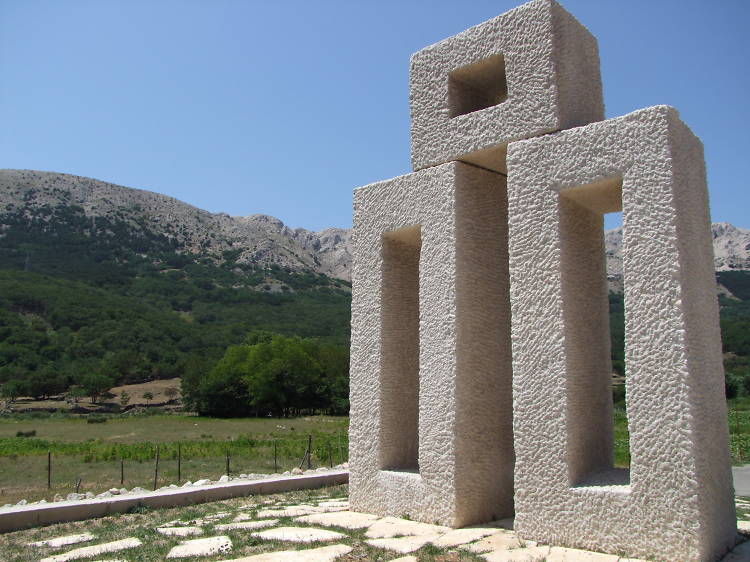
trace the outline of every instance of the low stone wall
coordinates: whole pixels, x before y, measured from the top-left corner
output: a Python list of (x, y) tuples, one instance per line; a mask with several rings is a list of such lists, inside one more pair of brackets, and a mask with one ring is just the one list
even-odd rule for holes
[(37, 526), (106, 516), (115, 513), (126, 512), (135, 507), (142, 506), (155, 508), (197, 504), (244, 496), (278, 493), (343, 484), (347, 483), (349, 478), (349, 470), (337, 470), (322, 473), (288, 476), (247, 481), (231, 481), (226, 483), (180, 488), (110, 497), (57, 502), (53, 503), (18, 506), (0, 511), (0, 532), (7, 532)]

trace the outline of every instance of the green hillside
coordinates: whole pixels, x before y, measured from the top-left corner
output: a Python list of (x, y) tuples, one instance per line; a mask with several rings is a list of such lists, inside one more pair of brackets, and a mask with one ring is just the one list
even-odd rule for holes
[(24, 209), (1, 216), (0, 255), (0, 383), (24, 382), (19, 391), (41, 397), (61, 392), (73, 385), (83, 385), (92, 374), (105, 375), (117, 384), (178, 376), (190, 378), (208, 372), (231, 345), (242, 343), (250, 331), (259, 330), (317, 340), (346, 350), (349, 339), (350, 288), (346, 282), (311, 272), (289, 270), (277, 267), (261, 268), (236, 263), (234, 251), (223, 252), (222, 256), (180, 253), (171, 238), (123, 220), (88, 217), (75, 205)]
[[(76, 205), (27, 205), (8, 208), (0, 217), (0, 383), (7, 398), (15, 395), (50, 396), (78, 386), (90, 393), (111, 384), (135, 383), (160, 378), (182, 377), (184, 394), (189, 403), (205, 413), (288, 413), (310, 408), (346, 410), (349, 330), (351, 297), (349, 283), (310, 271), (260, 266), (236, 261), (242, 250), (225, 250), (218, 256), (207, 251), (187, 254), (175, 241), (181, 225), (175, 223), (162, 233), (151, 230), (135, 209), (106, 216), (88, 216)], [(728, 397), (750, 395), (750, 271), (718, 272), (717, 279), (734, 295), (720, 297)], [(624, 373), (624, 312), (622, 295), (610, 294), (613, 370)], [(276, 365), (272, 370), (259, 368), (266, 363)], [(271, 389), (284, 388), (285, 397)]]

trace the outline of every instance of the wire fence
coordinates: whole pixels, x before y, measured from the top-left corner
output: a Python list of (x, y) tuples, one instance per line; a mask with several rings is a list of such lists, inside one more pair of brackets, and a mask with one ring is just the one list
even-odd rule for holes
[(70, 494), (101, 493), (111, 489), (131, 489), (135, 487), (151, 490), (170, 485), (179, 486), (205, 479), (218, 480), (221, 476), (240, 477), (330, 467), (348, 462), (348, 435), (344, 432), (313, 434), (299, 438), (256, 438), (242, 437), (228, 441), (118, 444), (84, 443), (58, 444), (43, 451), (42, 446), (51, 444), (43, 440), (25, 440), (26, 448), (22, 453), (0, 450), (0, 504), (20, 501), (57, 500)]

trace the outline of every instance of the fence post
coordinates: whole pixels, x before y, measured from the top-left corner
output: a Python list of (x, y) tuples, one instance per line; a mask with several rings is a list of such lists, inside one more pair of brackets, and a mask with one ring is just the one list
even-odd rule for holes
[(156, 451), (155, 466), (154, 475), (153, 490), (156, 490), (157, 486), (158, 474), (158, 470), (160, 454), (160, 448), (161, 447), (157, 446)]
[(312, 469), (312, 463), (311, 459), (312, 449), (312, 437), (311, 433), (308, 437), (307, 461), (307, 465), (308, 469)]
[(79, 491), (81, 483), (82, 480), (80, 476), (77, 479), (75, 490), (77, 495), (79, 492)]
[(47, 467), (47, 486), (49, 490), (51, 487), (51, 451), (48, 451), (47, 460), (48, 460)]
[(181, 445), (182, 444), (178, 443), (177, 458), (177, 474), (178, 486), (181, 482)]
[(338, 446), (339, 450), (340, 464), (344, 464), (343, 452), (341, 438), (341, 430), (339, 430), (338, 433)]
[(230, 472), (230, 454), (228, 449), (227, 448), (226, 455), (226, 475), (229, 476)]
[(275, 440), (273, 441), (274, 459), (274, 473), (278, 473), (277, 458), (277, 441)]

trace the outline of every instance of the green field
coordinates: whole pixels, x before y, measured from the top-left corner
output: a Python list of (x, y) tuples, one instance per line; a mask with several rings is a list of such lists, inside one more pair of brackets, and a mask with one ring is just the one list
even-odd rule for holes
[[(295, 418), (267, 418), (221, 419), (182, 415), (111, 416), (103, 423), (87, 423), (86, 417), (17, 415), (0, 419), (0, 504), (16, 502), (21, 499), (51, 501), (56, 494), (64, 496), (73, 491), (80, 477), (80, 491), (99, 493), (111, 487), (120, 487), (121, 459), (124, 470), (124, 488), (139, 486), (150, 490), (153, 486), (156, 448), (159, 447), (160, 461), (157, 486), (162, 486), (205, 478), (218, 479), (226, 470), (226, 459), (229, 452), (231, 474), (284, 472), (300, 465), (310, 436), (313, 440), (312, 464), (315, 468), (348, 461), (348, 417), (319, 416)], [(735, 464), (750, 461), (750, 398), (741, 398), (728, 401), (732, 459)], [(626, 468), (630, 461), (626, 413), (621, 407), (615, 407), (615, 465)], [(52, 487), (47, 489), (47, 452), (52, 454)], [(37, 432), (31, 437), (16, 437), (18, 432)], [(177, 471), (178, 447), (181, 457), (180, 480)]]
[[(0, 504), (16, 502), (21, 499), (50, 501), (57, 494), (64, 496), (73, 491), (80, 477), (80, 491), (101, 492), (111, 487), (120, 487), (121, 461), (124, 468), (124, 487), (131, 489), (136, 486), (151, 489), (153, 485), (156, 449), (158, 445), (160, 459), (158, 485), (180, 484), (204, 478), (218, 479), (226, 470), (228, 452), (231, 474), (281, 472), (299, 466), (311, 435), (313, 444), (312, 465), (316, 467), (345, 462), (348, 457), (348, 418), (320, 416), (289, 419), (220, 419), (172, 415), (109, 417), (105, 423), (87, 423), (86, 418), (66, 417), (33, 418), (26, 415), (0, 419)], [(52, 455), (52, 488), (47, 488), (47, 453)], [(178, 449), (181, 457), (181, 479), (177, 478)], [(37, 432), (33, 437), (16, 437), (18, 432)]]

